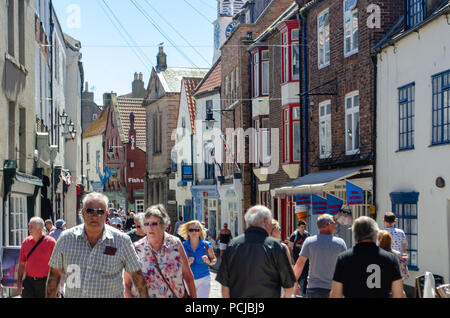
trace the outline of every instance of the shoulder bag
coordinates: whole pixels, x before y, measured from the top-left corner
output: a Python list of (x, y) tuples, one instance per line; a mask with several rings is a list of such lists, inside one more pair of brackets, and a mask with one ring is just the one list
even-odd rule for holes
[(44, 240), (45, 236), (42, 236), (40, 240), (36, 243), (32, 249), (28, 254), (26, 260), (27, 258), (27, 262), (28, 260), (35, 250), (41, 243)]

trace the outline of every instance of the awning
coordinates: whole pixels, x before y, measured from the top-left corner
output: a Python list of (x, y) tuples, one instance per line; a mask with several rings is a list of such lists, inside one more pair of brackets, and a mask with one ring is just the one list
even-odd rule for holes
[(16, 172), (15, 178), (17, 181), (29, 184), (36, 186), (43, 187), (43, 183), (41, 178), (27, 174), (19, 172)]
[(315, 172), (302, 177), (295, 180), (279, 188), (275, 189), (275, 196), (291, 195), (302, 194), (309, 194), (319, 192), (326, 186), (332, 183), (337, 182), (341, 180), (346, 179), (359, 174), (372, 172), (372, 166), (365, 166), (361, 167), (355, 167), (343, 169), (332, 170)]

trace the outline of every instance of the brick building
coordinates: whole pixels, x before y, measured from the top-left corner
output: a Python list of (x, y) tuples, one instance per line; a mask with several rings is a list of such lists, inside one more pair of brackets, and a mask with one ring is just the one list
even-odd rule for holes
[[(247, 3), (242, 12), (233, 18), (240, 22), (221, 48), (222, 68), (222, 89), (221, 93), (222, 105), (222, 131), (227, 141), (227, 146), (231, 151), (225, 151), (224, 160), (224, 178), (218, 190), (226, 188), (226, 192), (234, 195), (237, 211), (241, 217), (240, 224), (244, 225), (243, 215), (248, 208), (257, 203), (256, 192), (256, 181), (251, 162), (253, 159), (249, 148), (252, 143), (247, 141), (246, 135), (251, 140), (248, 129), (252, 127), (252, 102), (250, 63), (250, 55), (247, 49), (259, 34), (272, 24), (274, 20), (292, 4), (291, 0), (270, 1), (261, 1), (255, 6)], [(234, 133), (227, 132), (234, 129)], [(265, 7), (261, 7), (263, 3)]]
[[(287, 58), (297, 60), (297, 66), (292, 63), (286, 69), (283, 61), (281, 79), (288, 83), (294, 79), (285, 77), (284, 70), (291, 68), (298, 76), (297, 86), (282, 85), (282, 149), (281, 164), (283, 169), (289, 176), (290, 182), (273, 190), (274, 201), (286, 201), (273, 209), (280, 212), (285, 236), (294, 229), (299, 217), (306, 217), (313, 234), (317, 215), (311, 214), (311, 205), (296, 205), (295, 195), (303, 194), (334, 195), (345, 201), (345, 180), (350, 180), (363, 189), (364, 204), (353, 207), (354, 217), (369, 214), (370, 207), (373, 203), (373, 168), (375, 157), (375, 133), (374, 129), (375, 99), (375, 67), (372, 59), (371, 50), (386, 34), (398, 20), (403, 8), (403, 1), (368, 1), (364, 0), (316, 1), (299, 1), (298, 21), (285, 23), (279, 30), (282, 34), (286, 29), (290, 31), (285, 37), (281, 36), (281, 55), (285, 54), (285, 47), (293, 47)], [(341, 236), (351, 244), (350, 232), (343, 227), (337, 230)], [(286, 98), (293, 99), (296, 94), (298, 100), (287, 101)], [(299, 46), (294, 55), (295, 43)]]

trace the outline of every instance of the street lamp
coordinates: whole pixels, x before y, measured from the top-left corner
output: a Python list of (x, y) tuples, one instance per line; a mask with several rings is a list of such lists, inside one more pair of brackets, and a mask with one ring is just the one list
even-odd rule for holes
[(66, 114), (65, 109), (62, 114), (60, 116), (61, 121), (61, 125), (64, 126), (67, 124), (68, 115)]

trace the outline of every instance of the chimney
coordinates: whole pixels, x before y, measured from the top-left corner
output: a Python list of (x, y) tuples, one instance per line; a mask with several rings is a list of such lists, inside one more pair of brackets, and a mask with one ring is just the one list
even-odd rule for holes
[(144, 98), (146, 93), (146, 91), (144, 85), (143, 77), (142, 73), (139, 73), (138, 75), (137, 71), (134, 76), (134, 80), (132, 84), (132, 97), (135, 98)]
[(85, 82), (85, 90), (86, 91), (82, 92), (82, 104), (91, 103), (95, 102), (94, 101), (94, 94), (93, 92), (89, 92), (89, 87), (88, 82)]
[(167, 56), (164, 52), (164, 48), (163, 44), (165, 43), (160, 43), (159, 46), (159, 52), (157, 56), (157, 63), (156, 70), (158, 73), (166, 70), (167, 68)]
[(89, 86), (87, 81), (86, 80), (85, 87), (85, 92), (89, 92)]

